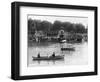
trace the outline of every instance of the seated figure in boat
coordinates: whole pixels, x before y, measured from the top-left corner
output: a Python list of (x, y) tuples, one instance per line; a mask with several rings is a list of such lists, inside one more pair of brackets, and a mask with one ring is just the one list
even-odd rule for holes
[(53, 52), (52, 57), (55, 57), (55, 52)]
[(40, 54), (39, 52), (37, 57), (40, 58)]

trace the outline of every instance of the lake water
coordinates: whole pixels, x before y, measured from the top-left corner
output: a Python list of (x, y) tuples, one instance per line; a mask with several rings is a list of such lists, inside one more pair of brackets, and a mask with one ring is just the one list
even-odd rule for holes
[[(53, 43), (47, 42), (49, 43), (34, 43), (32, 47), (28, 47), (28, 52), (27, 56), (28, 54), (28, 60), (27, 58), (28, 62), (28, 66), (43, 66), (58, 65), (84, 65), (88, 64), (88, 44), (87, 42), (79, 43), (72, 44), (66, 43)], [(39, 52), (41, 56), (48, 56), (52, 55), (52, 54), (54, 51), (56, 55), (64, 55), (64, 59), (63, 60), (51, 61), (34, 61), (32, 60), (32, 56), (37, 57), (37, 55)], [(68, 47), (69, 45), (73, 47), (75, 47), (75, 51), (61, 51), (61, 48), (64, 47)]]

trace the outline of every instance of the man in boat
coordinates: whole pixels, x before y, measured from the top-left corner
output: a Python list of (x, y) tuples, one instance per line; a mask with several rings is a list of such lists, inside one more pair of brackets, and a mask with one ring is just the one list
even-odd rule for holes
[(55, 52), (53, 52), (52, 57), (55, 57)]
[(37, 57), (40, 58), (40, 54), (39, 52)]

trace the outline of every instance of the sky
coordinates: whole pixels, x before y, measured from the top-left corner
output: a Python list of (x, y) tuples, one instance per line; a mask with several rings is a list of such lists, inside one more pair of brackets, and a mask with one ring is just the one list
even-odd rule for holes
[(33, 19), (44, 21), (44, 20), (48, 21), (52, 23), (54, 23), (55, 20), (58, 20), (62, 22), (67, 22), (76, 23), (80, 23), (84, 25), (86, 28), (88, 24), (88, 18), (86, 17), (82, 17), (68, 16), (61, 16), (47, 15), (36, 15), (32, 14), (34, 15), (30, 14), (32, 15), (28, 15), (28, 19), (32, 19), (35, 20)]

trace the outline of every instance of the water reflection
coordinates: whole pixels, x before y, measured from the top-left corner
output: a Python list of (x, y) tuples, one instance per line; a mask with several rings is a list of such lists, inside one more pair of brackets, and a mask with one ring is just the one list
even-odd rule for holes
[(50, 65), (48, 64), (53, 64), (54, 65), (59, 63), (59, 64), (63, 63), (62, 64), (64, 63), (64, 59), (60, 59), (62, 60), (33, 60), (33, 64), (39, 64), (37, 65), (45, 64)]

